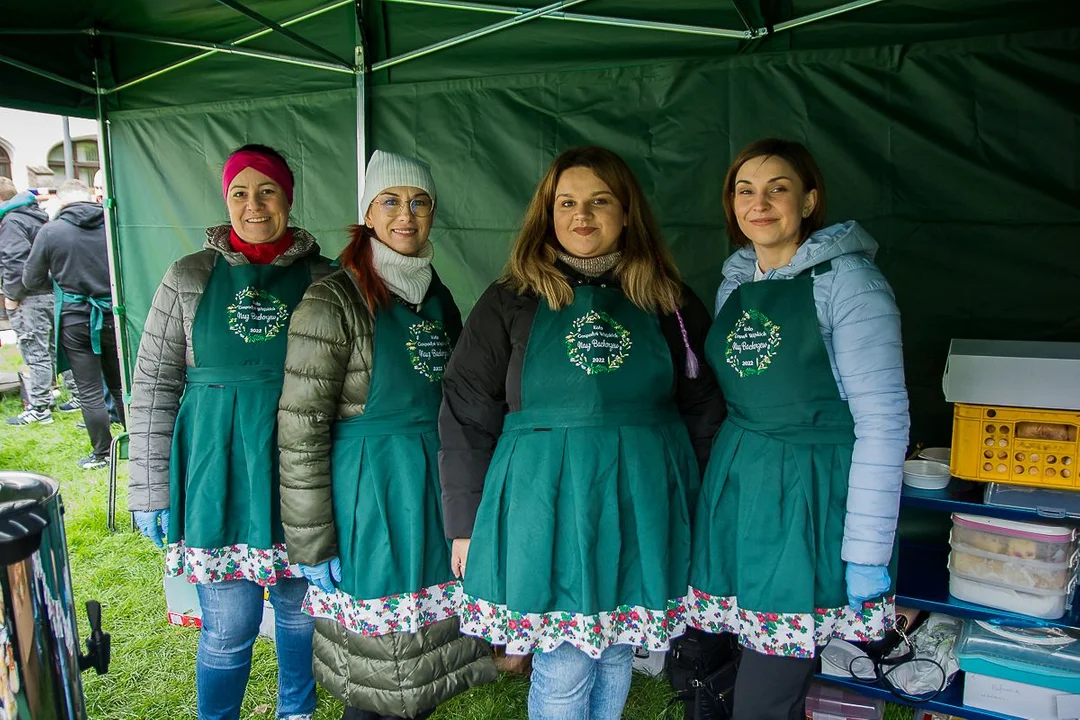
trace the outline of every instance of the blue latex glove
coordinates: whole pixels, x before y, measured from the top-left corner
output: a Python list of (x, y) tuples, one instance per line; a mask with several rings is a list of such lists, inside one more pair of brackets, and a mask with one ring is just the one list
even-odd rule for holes
[(846, 583), (850, 609), (860, 612), (865, 601), (879, 597), (889, 590), (891, 582), (887, 567), (883, 566), (873, 566), (848, 563), (846, 569)]
[(301, 573), (308, 582), (329, 594), (336, 593), (335, 583), (341, 583), (341, 563), (339, 557), (335, 557), (330, 560), (314, 566), (298, 565)]
[(141, 511), (134, 511), (133, 514), (136, 525), (140, 531), (158, 547), (162, 548), (168, 535), (170, 512), (167, 508), (163, 510)]

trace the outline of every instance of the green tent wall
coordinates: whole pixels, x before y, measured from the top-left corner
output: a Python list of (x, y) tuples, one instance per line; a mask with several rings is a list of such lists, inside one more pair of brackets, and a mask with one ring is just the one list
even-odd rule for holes
[[(294, 217), (335, 253), (357, 215), (357, 155), (374, 147), (416, 154), (432, 164), (441, 191), (435, 233), (437, 267), (465, 311), (501, 269), (525, 204), (544, 168), (561, 148), (584, 143), (604, 144), (623, 154), (639, 174), (690, 284), (710, 303), (727, 248), (719, 185), (730, 158), (744, 143), (767, 134), (796, 138), (809, 144), (825, 170), (831, 221), (859, 219), (882, 244), (878, 261), (895, 288), (904, 317), (906, 363), (914, 416), (913, 441), (947, 443), (950, 426), (939, 383), (950, 337), (1080, 340), (1080, 153), (1077, 146), (1080, 97), (1080, 10), (1076, 4), (1046, 0), (886, 0), (870, 6), (753, 40), (540, 19), (362, 76), (361, 93), (352, 74), (221, 53), (102, 98), (113, 144), (115, 216), (131, 354), (154, 289), (169, 261), (198, 247), (204, 226), (226, 220), (217, 178), (226, 151), (242, 142), (267, 142), (283, 149), (300, 177)], [(369, 67), (512, 16), (387, 2), (364, 2), (359, 30), (353, 5), (276, 0), (248, 5), (278, 21), (333, 8), (289, 27), (349, 62), (362, 37)], [(80, 3), (65, 22), (222, 43), (258, 29), (249, 19), (209, 0), (169, 3), (131, 0), (120, 3)], [(836, 0), (768, 0), (725, 3), (591, 0), (567, 12), (754, 31), (837, 6)], [(93, 85), (87, 59), (98, 54), (102, 84), (119, 84), (193, 52), (116, 36), (79, 37), (49, 58), (23, 37), (8, 35), (1, 57), (22, 54), (52, 72)], [(0, 63), (0, 104), (78, 114), (95, 112), (88, 95)], [(272, 32), (244, 46), (321, 63), (325, 55)], [(5, 28), (32, 28), (42, 18), (16, 9)], [(359, 97), (365, 122), (357, 127)]]

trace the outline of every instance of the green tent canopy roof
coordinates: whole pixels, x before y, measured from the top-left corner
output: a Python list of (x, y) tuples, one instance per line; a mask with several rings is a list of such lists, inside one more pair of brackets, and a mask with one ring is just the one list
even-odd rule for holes
[[(461, 0), (244, 0), (55, 0), (45, 9), (32, 3), (8, 3), (0, 33), (0, 105), (90, 117), (95, 116), (95, 91), (104, 93), (108, 111), (147, 108), (323, 91), (350, 86), (355, 45), (364, 38), (372, 83), (419, 82), (574, 69), (590, 69), (675, 59), (703, 59), (794, 50), (872, 47), (1075, 26), (1080, 18), (1080, 4), (1055, 0), (753, 0), (638, 2), (623, 0), (569, 0), (548, 4), (534, 0), (514, 5)], [(510, 26), (460, 42), (499, 23)], [(409, 59), (411, 55), (442, 44), (446, 47)], [(362, 33), (357, 31), (357, 7), (362, 6)], [(266, 26), (277, 24), (292, 36)], [(263, 55), (236, 55), (236, 50)]]

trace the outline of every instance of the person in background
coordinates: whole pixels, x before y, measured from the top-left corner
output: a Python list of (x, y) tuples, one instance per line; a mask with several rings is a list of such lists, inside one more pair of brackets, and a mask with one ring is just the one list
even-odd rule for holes
[(316, 618), (316, 678), (347, 706), (344, 720), (380, 720), (427, 717), (439, 703), (469, 688), (497, 677), (486, 643), (460, 634), (455, 601), (459, 588), (450, 569), (450, 549), (443, 530), (437, 460), (437, 423), (445, 366), (462, 324), (452, 296), (432, 269), (433, 248), (429, 239), (436, 203), (435, 184), (428, 165), (410, 157), (375, 150), (365, 173), (365, 225), (353, 227), (351, 242), (341, 255), (342, 269), (309, 288), (292, 321), (279, 420), (282, 513), (290, 555), (311, 582), (304, 609)]
[(872, 260), (878, 244), (854, 221), (825, 227), (826, 202), (824, 177), (807, 148), (795, 142), (768, 138), (751, 144), (738, 154), (725, 177), (723, 202), (729, 236), (738, 249), (726, 262), (705, 352), (729, 404), (727, 419), (716, 438), (695, 517), (689, 622), (710, 633), (736, 633), (744, 647), (735, 687), (734, 720), (795, 720), (803, 718), (803, 704), (814, 672), (817, 649), (833, 638), (875, 640), (894, 624), (890, 573), (909, 424), (901, 341), (900, 316), (890, 286)]
[(224, 164), (220, 187), (231, 224), (207, 228), (204, 248), (171, 264), (153, 299), (140, 344), (132, 387), (129, 502), (139, 529), (160, 547), (167, 540), (166, 573), (196, 583), (203, 621), (195, 664), (198, 720), (238, 720), (251, 668), (252, 650), (262, 620), (264, 591), (274, 608), (278, 679), (277, 718), (311, 720), (316, 701), (312, 662), (313, 621), (300, 610), (308, 584), (288, 561), (280, 515), (276, 421), (291, 315), (309, 285), (331, 271), (330, 261), (321, 256), (316, 239), (302, 228), (288, 226), (294, 187), (293, 173), (279, 152), (263, 145), (246, 145), (231, 153)]
[[(61, 412), (78, 412), (81, 408), (81, 403), (73, 375), (69, 369), (62, 373), (64, 384), (70, 392), (70, 399), (58, 405), (57, 409)], [(105, 407), (113, 424), (122, 424), (116, 409), (116, 403), (103, 375), (102, 384)], [(93, 202), (103, 203), (105, 198), (104, 194), (103, 177), (103, 171), (99, 170), (94, 173), (93, 183)], [(85, 428), (85, 423), (79, 421), (75, 426)]]
[(23, 281), (24, 270), (36, 235), (49, 219), (47, 214), (38, 207), (36, 196), (29, 192), (18, 193), (10, 178), (0, 177), (0, 288), (4, 297), (3, 302), (13, 330), (16, 334), (18, 347), (29, 372), (27, 387), (27, 408), (18, 415), (7, 419), (8, 425), (52, 424), (53, 386), (56, 378), (54, 354), (55, 345), (53, 292), (47, 281), (41, 288), (28, 288)]
[(439, 418), (445, 531), (453, 541), (452, 570), (464, 578), (463, 631), (506, 646), (507, 654), (534, 654), (528, 713), (533, 720), (619, 719), (629, 690), (634, 646), (663, 651), (684, 631), (690, 544), (690, 516), (713, 436), (723, 417), (723, 402), (711, 370), (698, 363), (709, 324), (708, 310), (680, 279), (639, 182), (621, 157), (601, 147), (582, 147), (560, 153), (540, 181), (528, 209), (504, 278), (489, 286), (472, 311), (444, 378), (444, 404)]
[[(104, 375), (108, 389), (118, 397), (121, 392), (121, 379), (112, 307), (103, 212), (100, 204), (93, 202), (88, 186), (80, 180), (69, 180), (59, 185), (58, 196), (62, 206), (56, 217), (41, 229), (25, 266), (23, 281), (28, 288), (55, 288), (56, 297), (53, 312), (58, 348), (70, 365), (79, 393), (83, 418), (92, 446), (91, 454), (78, 462), (83, 469), (95, 469), (107, 465), (111, 442), (110, 417), (105, 407), (102, 380)], [(123, 408), (117, 408), (119, 419), (123, 425)]]

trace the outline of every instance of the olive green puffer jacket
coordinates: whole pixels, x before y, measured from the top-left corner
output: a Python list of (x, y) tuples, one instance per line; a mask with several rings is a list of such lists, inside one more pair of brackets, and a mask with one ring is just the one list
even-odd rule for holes
[[(351, 273), (341, 269), (309, 287), (290, 324), (285, 381), (279, 407), (279, 435), (282, 516), (291, 563), (317, 565), (337, 555), (337, 539), (332, 512), (331, 477), (331, 426), (335, 421), (363, 413), (366, 404), (371, 370), (373, 323)], [(332, 694), (351, 707), (397, 717), (412, 717), (471, 687), (495, 680), (496, 673), (487, 643), (460, 634), (456, 616), (411, 633), (396, 633), (374, 637), (355, 634), (332, 620), (317, 618), (314, 647), (316, 679)]]

